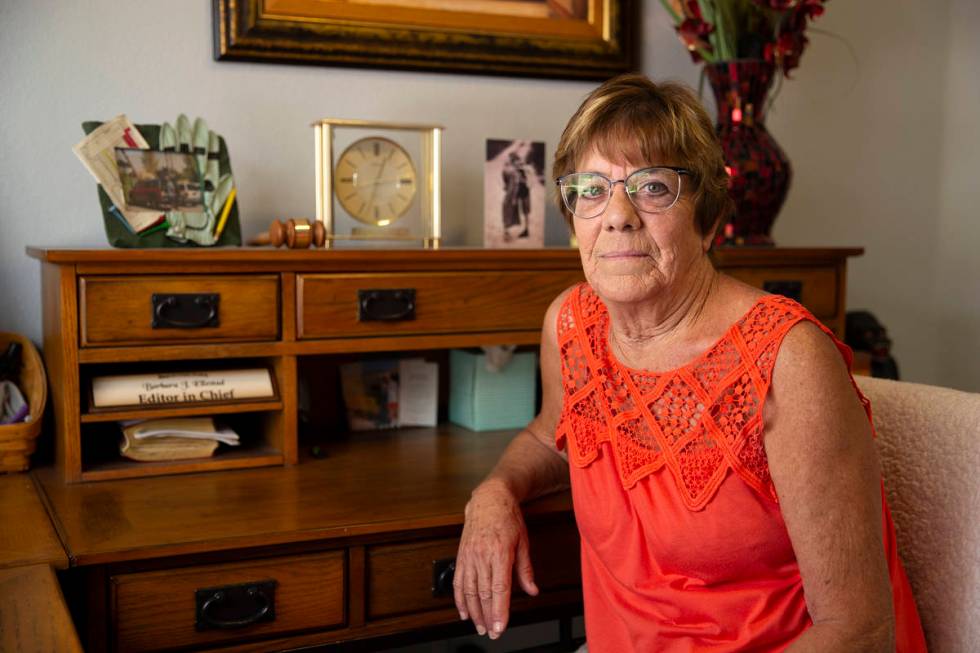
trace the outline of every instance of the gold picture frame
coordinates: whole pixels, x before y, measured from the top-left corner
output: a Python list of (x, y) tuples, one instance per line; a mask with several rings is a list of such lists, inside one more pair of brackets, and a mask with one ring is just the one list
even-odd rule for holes
[(213, 0), (214, 59), (312, 64), (592, 80), (602, 80), (635, 68), (634, 38), (637, 0)]

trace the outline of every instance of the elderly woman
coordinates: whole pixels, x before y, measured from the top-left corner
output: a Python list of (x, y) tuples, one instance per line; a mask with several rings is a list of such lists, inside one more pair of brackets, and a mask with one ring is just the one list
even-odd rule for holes
[(754, 289), (716, 271), (707, 256), (716, 228), (731, 213), (723, 157), (708, 116), (689, 89), (628, 74), (603, 84), (584, 101), (563, 132), (554, 164), (564, 215), (575, 231), (587, 282), (562, 292), (546, 313), (541, 340), (542, 405), (540, 413), (512, 442), (488, 478), (471, 494), (457, 559), (454, 597), (462, 619), (472, 619), (478, 632), (496, 639), (507, 625), (512, 572), (525, 592), (536, 594), (520, 502), (570, 485), (580, 537), (586, 632), (590, 652), (727, 651), (925, 651), (924, 641), (908, 583), (897, 557), (892, 521), (884, 503), (868, 405), (849, 378), (850, 351), (798, 303)]

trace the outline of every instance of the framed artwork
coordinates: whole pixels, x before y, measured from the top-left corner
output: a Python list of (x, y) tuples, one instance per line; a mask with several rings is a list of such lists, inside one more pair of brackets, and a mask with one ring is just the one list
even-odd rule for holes
[(428, 70), (464, 73), (602, 80), (634, 68), (634, 31), (637, 0), (213, 0), (214, 59)]
[(488, 139), (486, 150), (484, 200), (484, 246), (488, 248), (539, 248), (544, 246), (545, 190), (545, 143), (522, 140), (506, 140)]

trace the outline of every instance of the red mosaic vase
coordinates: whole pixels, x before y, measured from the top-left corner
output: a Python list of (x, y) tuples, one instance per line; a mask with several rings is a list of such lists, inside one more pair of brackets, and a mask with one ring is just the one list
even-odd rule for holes
[(729, 190), (735, 204), (735, 216), (719, 231), (715, 245), (772, 246), (771, 228), (785, 200), (792, 176), (789, 160), (765, 127), (764, 122), (767, 97), (775, 75), (774, 65), (763, 60), (747, 59), (705, 64), (705, 73), (716, 99), (717, 113), (716, 129), (723, 149), (730, 177)]

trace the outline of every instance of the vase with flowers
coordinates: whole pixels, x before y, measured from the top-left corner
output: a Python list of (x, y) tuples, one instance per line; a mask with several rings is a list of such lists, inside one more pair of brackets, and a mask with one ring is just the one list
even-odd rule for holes
[(826, 0), (660, 0), (674, 21), (677, 33), (695, 62), (704, 62), (703, 74), (710, 84), (716, 101), (717, 113), (716, 127), (730, 174), (730, 191), (736, 207), (732, 220), (718, 234), (715, 244), (771, 246), (773, 242), (770, 234), (773, 223), (785, 199), (792, 176), (789, 160), (764, 126), (767, 103), (775, 83), (795, 69), (808, 42), (805, 33), (810, 22), (823, 13)]

